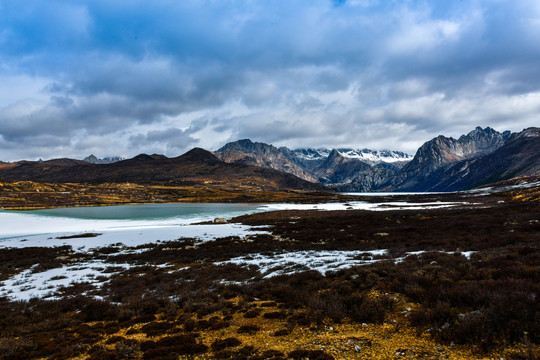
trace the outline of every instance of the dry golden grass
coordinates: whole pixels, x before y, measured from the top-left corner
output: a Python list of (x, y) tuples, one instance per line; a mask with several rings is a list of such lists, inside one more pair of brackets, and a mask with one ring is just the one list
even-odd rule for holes
[[(514, 358), (524, 356), (523, 359), (540, 356), (540, 349), (521, 346), (508, 347), (485, 354), (469, 346), (446, 345), (435, 342), (429, 333), (418, 334), (416, 330), (408, 325), (408, 319), (401, 313), (407, 308), (414, 308), (414, 304), (406, 302), (401, 296), (395, 295), (398, 300), (396, 308), (384, 324), (362, 324), (346, 322), (337, 324), (328, 319), (318, 326), (291, 326), (287, 319), (266, 319), (263, 314), (284, 311), (279, 304), (268, 306), (268, 302), (260, 301), (249, 302), (249, 307), (261, 310), (260, 315), (253, 318), (244, 318), (244, 312), (237, 312), (226, 319), (231, 325), (223, 329), (199, 331), (197, 341), (209, 346), (208, 352), (198, 355), (182, 356), (178, 359), (213, 359), (220, 356), (220, 352), (215, 352), (210, 345), (216, 341), (228, 338), (237, 338), (242, 344), (229, 349), (234, 351), (246, 347), (253, 347), (253, 355), (260, 354), (265, 351), (271, 350), (281, 352), (284, 358), (294, 350), (321, 350), (335, 359), (435, 359), (462, 360), (471, 359), (484, 360)], [(132, 333), (134, 329), (139, 330), (148, 323), (141, 323), (109, 335), (96, 345), (112, 351), (116, 344), (107, 344), (108, 340), (118, 336), (141, 343), (148, 341), (156, 341), (169, 336), (188, 333), (179, 327), (166, 335), (148, 336), (141, 332)], [(243, 326), (256, 326), (260, 330), (249, 334), (237, 332)], [(196, 319), (216, 321), (216, 315), (222, 321), (224, 316), (218, 312)], [(234, 305), (247, 304), (241, 297), (230, 300)], [(288, 335), (276, 336), (275, 333), (280, 330), (290, 331)], [(139, 352), (136, 359), (142, 359), (143, 353)], [(82, 355), (75, 359), (85, 359), (90, 357)], [(296, 309), (295, 313), (301, 313), (305, 309)], [(156, 321), (165, 321), (163, 316)], [(178, 313), (179, 316), (192, 314)]]
[(235, 202), (309, 202), (329, 201), (339, 199), (343, 201), (348, 201), (354, 197), (337, 195), (332, 193), (319, 193), (296, 191), (255, 191), (249, 186), (241, 186), (234, 189), (228, 188), (226, 184), (220, 184), (216, 183), (192, 186), (143, 185), (131, 183), (108, 183), (95, 185), (70, 183), (43, 183), (27, 181), (0, 182), (0, 208), (18, 210), (22, 210), (71, 206), (91, 206), (154, 203)]

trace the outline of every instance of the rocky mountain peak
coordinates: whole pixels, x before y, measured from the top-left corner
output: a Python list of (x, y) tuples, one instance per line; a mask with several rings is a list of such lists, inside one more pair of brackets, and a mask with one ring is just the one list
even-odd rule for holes
[(484, 128), (477, 127), (467, 134), (460, 136), (457, 140), (451, 137), (447, 137), (440, 135), (433, 139), (423, 144), (418, 150), (413, 160), (406, 165), (398, 176), (398, 180), (394, 182), (394, 186), (405, 188), (418, 188), (419, 184), (432, 174), (439, 170), (465, 160), (470, 160), (482, 157), (492, 153), (498, 149), (505, 145), (511, 134), (507, 131), (501, 133), (489, 127)]
[(124, 160), (124, 158), (117, 156), (101, 158), (96, 157), (93, 153), (82, 160), (82, 161), (94, 164), (108, 164), (118, 162)]
[(337, 159), (341, 159), (344, 158), (337, 149), (333, 149), (328, 156), (327, 160), (331, 160), (330, 161)]
[(98, 162), (99, 160), (95, 155), (91, 154), (91, 155), (86, 157), (82, 160), (86, 162), (94, 163), (94, 164)]
[(451, 137), (447, 137), (440, 135), (422, 145), (408, 167), (411, 168), (422, 164), (432, 170), (433, 170), (443, 165), (464, 159), (472, 158), (490, 153), (496, 150), (503, 145), (510, 136), (509, 130), (501, 133), (489, 127), (484, 128), (477, 127), (466, 135), (463, 135), (457, 140)]
[(531, 127), (523, 130), (523, 131), (514, 135), (517, 137), (521, 137), (519, 138), (528, 137), (540, 137), (540, 128), (536, 127)]
[(295, 163), (282, 151), (272, 145), (258, 142), (253, 142), (248, 139), (242, 139), (225, 145), (213, 154), (224, 162), (265, 167), (292, 174), (307, 181), (316, 182), (314, 178)]

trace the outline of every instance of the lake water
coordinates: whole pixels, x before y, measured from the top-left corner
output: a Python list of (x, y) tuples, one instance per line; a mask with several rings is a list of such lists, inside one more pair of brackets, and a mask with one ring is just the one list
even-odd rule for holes
[(181, 204), (150, 204), (109, 206), (91, 207), (74, 207), (47, 209), (26, 211), (9, 211), (10, 213), (31, 214), (41, 216), (48, 216), (78, 219), (121, 220), (144, 220), (167, 219), (177, 218), (178, 219), (212, 219), (216, 217), (232, 217), (254, 212), (261, 208), (261, 204), (235, 204), (213, 203), (185, 203)]
[[(244, 236), (256, 233), (247, 226), (236, 224), (192, 225), (197, 222), (210, 221), (217, 217), (230, 218), (241, 215), (265, 210), (262, 204), (230, 204), (199, 203), (195, 204), (156, 204), (62, 208), (26, 211), (10, 211), (0, 210), (0, 248), (14, 247), (49, 246), (70, 245), (77, 249), (84, 250), (120, 243), (130, 246), (135, 246), (150, 242), (174, 240), (183, 237), (196, 238), (208, 240), (226, 236)], [(100, 233), (98, 237), (73, 239), (57, 239), (61, 237), (90, 233)]]
[[(23, 247), (47, 247), (69, 245), (79, 251), (121, 243), (127, 246), (135, 246), (158, 241), (168, 241), (180, 238), (195, 238), (206, 241), (229, 236), (247, 236), (267, 231), (239, 224), (219, 224), (195, 225), (195, 223), (210, 221), (218, 217), (229, 219), (240, 215), (263, 211), (280, 210), (367, 210), (371, 211), (410, 210), (450, 207), (461, 204), (444, 202), (413, 203), (389, 201), (374, 203), (359, 202), (316, 204), (234, 204), (212, 203), (182, 204), (156, 204), (91, 207), (61, 208), (27, 211), (10, 211), (0, 210), (0, 248)], [(97, 237), (89, 237), (65, 239), (60, 238), (86, 233), (98, 233)]]

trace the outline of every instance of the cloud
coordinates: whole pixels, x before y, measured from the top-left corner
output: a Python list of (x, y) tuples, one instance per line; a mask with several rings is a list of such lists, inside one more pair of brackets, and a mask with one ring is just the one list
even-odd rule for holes
[(164, 130), (157, 130), (149, 131), (145, 134), (137, 134), (129, 137), (129, 147), (140, 151), (164, 153), (167, 154), (173, 151), (177, 153), (180, 152), (185, 152), (199, 142), (191, 136), (192, 133), (198, 130), (189, 128), (184, 130), (176, 128), (169, 128)]
[(108, 154), (129, 156), (141, 151), (165, 152), (171, 157), (193, 145), (215, 148), (243, 136), (291, 147), (333, 145), (388, 147), (409, 151), (435, 135), (466, 132), (478, 125), (517, 129), (536, 125), (540, 111), (537, 104), (540, 87), (540, 44), (537, 39), (540, 15), (538, 4), (533, 0), (456, 2), (415, 0), (404, 2), (369, 0), (330, 0), (267, 2), (236, 0), (224, 2), (193, 0), (179, 2), (153, 1), (102, 0), (70, 2), (61, 0), (0, 2), (0, 134), (3, 160), (32, 157), (76, 156), (103, 148)]

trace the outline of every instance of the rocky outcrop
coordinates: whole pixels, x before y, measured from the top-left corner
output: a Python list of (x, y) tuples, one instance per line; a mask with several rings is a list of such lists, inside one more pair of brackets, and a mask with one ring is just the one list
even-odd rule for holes
[(293, 162), (274, 146), (258, 142), (253, 142), (249, 139), (245, 139), (229, 143), (213, 153), (224, 162), (239, 164), (257, 166), (274, 169), (280, 171), (292, 174), (298, 177), (311, 182), (317, 182), (313, 176)]
[(356, 159), (346, 158), (340, 154), (337, 150), (332, 150), (332, 151), (327, 158), (314, 172), (322, 183), (329, 184), (337, 184), (348, 183), (351, 176), (364, 172), (369, 171), (372, 167), (371, 165)]
[(540, 128), (530, 128), (518, 133), (512, 134), (504, 144), (490, 153), (456, 162), (446, 167), (441, 168), (424, 178), (420, 185), (423, 191), (451, 191), (468, 189), (517, 177), (535, 176), (540, 174)]
[(326, 148), (313, 149), (309, 148), (292, 150), (285, 147), (277, 148), (271, 145), (252, 141), (246, 139), (229, 143), (214, 153), (220, 159), (229, 163), (236, 163), (260, 166), (290, 173), (307, 180), (320, 183), (342, 191), (370, 191), (374, 189), (391, 176), (413, 157), (401, 152), (384, 150), (380, 152), (367, 149), (357, 149), (343, 148), (330, 150)]
[(116, 157), (113, 157), (97, 158), (95, 155), (91, 154), (90, 156), (85, 157), (82, 161), (94, 164), (107, 164), (114, 163), (120, 161), (125, 160), (124, 158), (115, 156)]
[(489, 127), (484, 129), (477, 127), (476, 129), (458, 139), (450, 138), (441, 135), (427, 142), (421, 146), (412, 160), (403, 167), (401, 171), (387, 181), (385, 185), (388, 189), (392, 190), (423, 191), (434, 186), (433, 182), (435, 178), (432, 174), (440, 173), (439, 169), (443, 169), (464, 160), (468, 160), (478, 158), (491, 153), (503, 146), (510, 136), (510, 131), (500, 133)]

